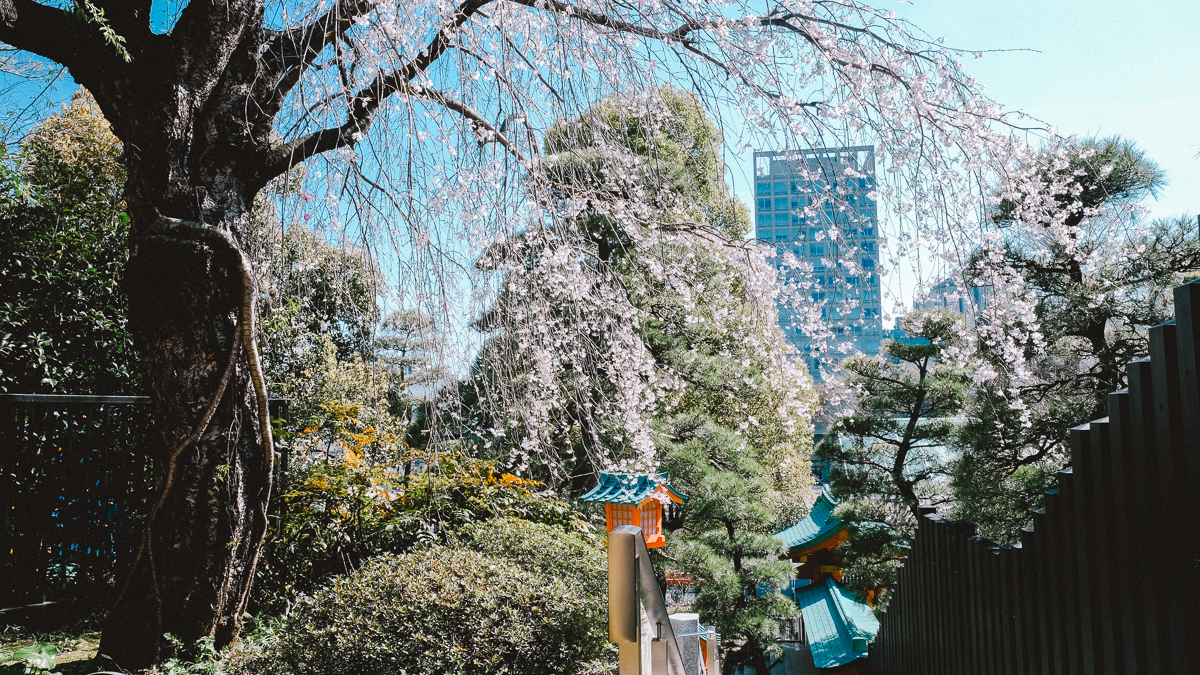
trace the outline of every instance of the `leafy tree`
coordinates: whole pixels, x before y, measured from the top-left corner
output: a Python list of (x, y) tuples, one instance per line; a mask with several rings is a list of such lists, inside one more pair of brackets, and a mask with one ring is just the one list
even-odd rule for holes
[(956, 417), (961, 411), (969, 379), (955, 356), (967, 340), (964, 316), (944, 310), (920, 310), (906, 315), (901, 323), (906, 339), (885, 341), (878, 357), (861, 356), (846, 358), (841, 367), (848, 373), (847, 385), (858, 397), (854, 413), (837, 419), (816, 449), (815, 458), (830, 465), (830, 489), (841, 502), (836, 514), (851, 523), (853, 536), (842, 549), (849, 584), (863, 597), (869, 589), (882, 596), (895, 580), (896, 552), (913, 539), (920, 503), (945, 504), (949, 498), (949, 484), (954, 458), (950, 447), (954, 439)]
[[(1081, 367), (1070, 386), (1097, 396), (1124, 386), (1123, 367), (1128, 361), (1147, 353), (1146, 321), (1165, 320), (1172, 306), (1162, 296), (1181, 274), (1199, 268), (1200, 244), (1179, 226), (1190, 229), (1187, 223), (1159, 222), (1146, 229), (1139, 222), (1136, 206), (1166, 183), (1164, 173), (1130, 141), (1113, 137), (1101, 140), (1088, 138), (1057, 150), (1044, 152), (1037, 160), (1037, 178), (1044, 184), (1032, 192), (1055, 194), (1062, 228), (1070, 233), (1066, 243), (1049, 235), (1034, 238), (1018, 231), (1003, 240), (1002, 263), (1016, 271), (1037, 298), (1037, 325), (1049, 349), (1065, 350), (1058, 358), (1073, 358)], [(1010, 224), (1032, 196), (1021, 193), (1000, 201), (992, 217), (1001, 229)], [(990, 251), (980, 251), (980, 275), (986, 274), (983, 262)]]
[(392, 373), (394, 382), (391, 394), (393, 412), (407, 421), (412, 420), (413, 410), (419, 403), (432, 395), (441, 381), (449, 377), (449, 371), (438, 363), (437, 351), (445, 336), (436, 325), (433, 318), (416, 310), (394, 310), (387, 316), (374, 343), (375, 356), (386, 369)]
[(0, 157), (0, 298), (0, 390), (13, 393), (141, 394), (138, 360), (128, 325), (120, 274), (128, 255), (124, 242), (129, 226), (121, 194), (125, 179), (123, 148), (91, 97), (81, 90), (62, 111), (45, 119), (22, 142), (18, 153)]
[[(124, 212), (125, 159), (122, 147), (90, 95), (82, 88), (61, 111), (45, 119), (23, 140), (19, 152), (6, 158), (0, 167), (4, 188), (3, 217), (4, 286), (2, 323), (8, 327), (0, 346), (0, 380), (8, 391), (33, 392), (128, 394), (138, 392), (139, 368), (127, 325), (126, 297), (121, 290), (122, 269), (127, 255), (128, 218)], [(270, 226), (276, 211), (262, 199), (255, 213), (257, 241), (250, 248), (261, 265), (259, 312), (263, 328), (263, 363), (269, 383), (281, 383), (301, 375), (323, 359), (321, 344), (329, 335), (340, 361), (352, 361), (356, 353), (372, 359), (372, 335), (382, 281), (374, 261), (361, 250), (330, 245), (305, 226), (295, 225), (281, 233)]]
[[(722, 136), (693, 96), (665, 87), (654, 93), (662, 103), (649, 119), (637, 113), (638, 100), (613, 96), (574, 120), (560, 122), (546, 135), (547, 161), (558, 178), (562, 199), (581, 194), (598, 202), (606, 191), (636, 195), (668, 233), (647, 231), (593, 210), (570, 215), (584, 221), (589, 264), (619, 279), (629, 305), (640, 317), (641, 338), (656, 371), (672, 374), (654, 406), (643, 411), (655, 432), (650, 440), (660, 469), (670, 471), (673, 483), (690, 497), (677, 520), (667, 524), (671, 533), (665, 555), (657, 554), (659, 569), (668, 566), (690, 574), (697, 592), (696, 608), (724, 634), (727, 669), (749, 664), (764, 672), (778, 651), (777, 621), (794, 613), (794, 606), (777, 592), (792, 574), (790, 563), (778, 560), (783, 545), (771, 534), (804, 514), (811, 484), (808, 414), (813, 394), (806, 372), (787, 369), (786, 343), (774, 322), (774, 301), (747, 287), (740, 269), (723, 256), (713, 255), (686, 238), (669, 235), (672, 222), (691, 222), (693, 228), (735, 239), (747, 231), (747, 210), (729, 194), (720, 157)], [(509, 462), (530, 456), (530, 466), (576, 494), (596, 484), (596, 467), (650, 467), (625, 423), (625, 409), (613, 404), (622, 373), (588, 372), (587, 349), (615, 349), (619, 339), (576, 313), (560, 298), (554, 317), (568, 335), (582, 335), (567, 365), (548, 379), (524, 354), (509, 314), (522, 311), (513, 284), (537, 283), (536, 264), (555, 245), (552, 236), (542, 243), (530, 235), (505, 245), (526, 247), (531, 268), (512, 272), (496, 306), (479, 324), (496, 329), (481, 357), (472, 386), (507, 387), (514, 406), (490, 424), (504, 429), (476, 446), (479, 451)], [(521, 402), (531, 387), (552, 386), (558, 393), (547, 436), (537, 436)], [(685, 259), (692, 261), (690, 275), (654, 274), (658, 262), (668, 266)], [(659, 237), (654, 256), (640, 255), (634, 239)], [(639, 167), (634, 173), (620, 171), (623, 164)], [(533, 442), (542, 454), (524, 452)]]
[[(968, 193), (982, 161), (1004, 170), (1025, 146), (1003, 134), (1005, 119), (958, 65), (959, 53), (930, 42), (899, 20), (854, 2), (810, 5), (759, 16), (754, 3), (654, 3), (635, 8), (607, 0), (582, 3), (484, 0), (392, 4), (336, 0), (318, 7), (288, 2), (269, 10), (263, 0), (166, 4), (89, 0), (68, 11), (32, 0), (0, 1), (0, 42), (61, 65), (90, 92), (128, 149), (125, 197), (131, 222), (126, 275), (131, 333), (141, 356), (158, 437), (150, 452), (160, 473), (144, 539), (113, 607), (102, 650), (128, 668), (155, 662), (172, 649), (160, 636), (169, 631), (187, 644), (209, 635), (218, 648), (236, 639), (264, 532), (274, 454), (256, 341), (252, 263), (246, 257), (256, 199), (271, 181), (304, 163), (331, 227), (373, 243), (390, 238), (413, 277), (451, 303), (449, 278), (459, 261), (451, 241), (492, 242), (544, 217), (554, 181), (539, 162), (537, 132), (615, 92), (639, 93), (666, 78), (688, 83), (714, 101), (731, 101), (752, 130), (780, 129), (799, 145), (875, 132), (883, 141), (879, 154), (904, 163), (897, 177), (924, 212), (957, 213), (951, 195)], [(609, 370), (640, 349), (624, 305), (592, 268), (563, 266), (561, 287), (598, 289), (576, 299), (613, 324), (633, 346), (603, 356)], [(619, 381), (621, 395), (641, 403), (648, 394), (641, 372)], [(645, 214), (610, 194), (609, 214), (631, 222)], [(644, 450), (650, 429), (636, 415), (628, 423)], [(232, 467), (212, 499), (194, 498), (209, 492), (221, 467)], [(794, 97), (819, 86), (812, 101)]]
[(321, 351), (319, 344), (328, 338), (336, 348), (335, 358), (341, 362), (351, 362), (357, 356), (367, 360), (375, 360), (374, 333), (380, 320), (379, 299), (386, 287), (376, 261), (366, 250), (358, 247), (333, 244), (305, 223), (294, 223), (282, 230), (274, 227), (275, 209), (268, 203), (261, 203), (255, 214), (255, 243), (251, 249), (257, 260), (260, 315), (264, 330), (262, 347), (265, 377), (273, 384), (298, 376), (310, 368), (311, 355)]
[[(1002, 349), (1003, 342), (992, 338), (996, 323), (984, 316), (978, 348), (982, 369), (996, 374), (973, 389), (954, 443), (960, 453), (953, 472), (954, 516), (977, 522), (980, 533), (998, 541), (1016, 540), (1059, 468), (1069, 461), (1067, 430), (1107, 414), (1106, 394), (1126, 386), (1125, 365), (1148, 352), (1148, 328), (1173, 318), (1171, 289), (1200, 271), (1200, 246), (1191, 217), (1143, 222), (1139, 204), (1165, 184), (1163, 172), (1131, 142), (1114, 136), (1106, 139), (1086, 139), (1042, 153), (1036, 160), (1032, 184), (1003, 196), (993, 212), (1000, 245), (978, 249), (966, 276), (975, 285), (988, 285), (1001, 273), (1011, 275), (1028, 296), (1033, 320), (1023, 325), (1036, 329), (1023, 341), (1019, 355)], [(1056, 209), (1044, 228), (1032, 231), (1012, 226), (1041, 194), (1054, 194)]]

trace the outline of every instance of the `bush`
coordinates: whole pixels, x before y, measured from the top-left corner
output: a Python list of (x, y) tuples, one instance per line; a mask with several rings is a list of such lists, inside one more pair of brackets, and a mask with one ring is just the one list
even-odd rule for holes
[(281, 482), (271, 526), (258, 567), (252, 611), (279, 612), (301, 595), (310, 594), (333, 575), (349, 573), (367, 559), (385, 553), (405, 553), (415, 546), (446, 542), (450, 533), (467, 525), (494, 518), (512, 517), (549, 524), (557, 531), (594, 536), (570, 505), (550, 494), (532, 491), (539, 485), (495, 470), (493, 464), (452, 453), (416, 455), (414, 463), (422, 467), (418, 473), (404, 476), (404, 464), (372, 464), (361, 461), (334, 462), (319, 461), (291, 470)]
[(252, 653), (232, 656), (229, 663), (233, 672), (337, 675), (477, 673), (578, 673), (606, 652), (605, 564), (601, 546), (557, 527), (513, 519), (498, 519), (464, 528), (456, 540), (405, 554), (387, 554), (371, 559), (351, 575), (339, 577), (322, 590), (296, 604), (273, 642)]

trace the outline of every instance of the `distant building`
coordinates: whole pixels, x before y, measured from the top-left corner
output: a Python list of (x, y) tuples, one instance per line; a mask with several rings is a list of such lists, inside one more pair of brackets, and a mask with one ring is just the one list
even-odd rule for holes
[(987, 306), (988, 300), (987, 289), (980, 287), (974, 287), (966, 291), (960, 290), (957, 282), (952, 278), (947, 278), (934, 286), (919, 300), (915, 300), (913, 304), (913, 310), (930, 309), (947, 309), (961, 314), (966, 318), (968, 327), (974, 327), (976, 313), (982, 310)]
[[(966, 328), (974, 328), (977, 314), (987, 307), (990, 301), (990, 289), (983, 287), (974, 287), (965, 292), (960, 290), (956, 280), (947, 278), (934, 286), (919, 299), (913, 301), (913, 311), (931, 309), (946, 309), (963, 315)], [(902, 317), (896, 317), (894, 329), (885, 331), (885, 338), (914, 344), (926, 341), (910, 339), (901, 327)]]
[[(878, 353), (883, 334), (879, 274), (879, 237), (877, 204), (870, 196), (875, 188), (875, 162), (873, 145), (841, 148), (821, 148), (799, 151), (755, 151), (755, 233), (758, 238), (813, 265), (816, 285), (812, 292), (814, 302), (823, 303), (822, 314), (847, 352)], [(794, 327), (792, 315), (781, 308), (780, 323), (789, 340), (804, 357), (815, 380), (819, 381), (818, 358), (811, 348), (809, 338)], [(847, 353), (831, 353), (823, 357), (831, 361), (839, 360)]]

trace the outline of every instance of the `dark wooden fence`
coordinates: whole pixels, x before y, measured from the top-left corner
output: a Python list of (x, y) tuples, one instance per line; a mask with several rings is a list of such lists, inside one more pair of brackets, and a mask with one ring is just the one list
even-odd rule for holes
[(1006, 673), (1053, 675), (1200, 673), (1200, 403), (1200, 282), (1175, 288), (1176, 321), (1150, 329), (1150, 357), (1128, 364), (1128, 388), (1108, 395), (1108, 417), (1071, 430), (1071, 466), (1058, 473), (1058, 485), (1017, 543), (999, 545), (976, 536), (971, 523), (945, 521), (927, 508), (870, 652), (872, 672), (887, 675), (987, 674)]
[[(0, 608), (87, 597), (103, 591), (135, 547), (153, 484), (153, 466), (140, 448), (153, 430), (147, 397), (0, 394), (0, 508), (4, 509), (0, 538)], [(270, 405), (272, 417), (286, 417), (288, 400), (272, 399)]]

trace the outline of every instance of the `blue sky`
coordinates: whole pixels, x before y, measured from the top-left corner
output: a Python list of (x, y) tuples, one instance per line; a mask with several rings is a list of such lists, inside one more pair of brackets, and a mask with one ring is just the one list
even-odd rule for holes
[[(1169, 183), (1155, 201), (1148, 202), (1152, 218), (1200, 213), (1200, 88), (1200, 3), (1195, 0), (1011, 0), (917, 0), (913, 2), (875, 0), (880, 8), (891, 9), (934, 37), (945, 37), (947, 45), (972, 50), (1002, 50), (966, 62), (966, 69), (984, 85), (989, 96), (1011, 110), (1021, 110), (1045, 121), (1063, 135), (1118, 135), (1136, 141), (1166, 172)], [(735, 191), (747, 204), (752, 204), (749, 170), (749, 151), (744, 158), (730, 157)], [(73, 87), (68, 81), (60, 82), (59, 97), (68, 96)], [(897, 278), (891, 288), (911, 285)]]
[[(1063, 136), (1121, 136), (1134, 141), (1165, 170), (1168, 182), (1157, 198), (1146, 203), (1151, 219), (1200, 214), (1200, 59), (1200, 3), (1195, 0), (1003, 0), (918, 0), (911, 2), (876, 0), (876, 7), (892, 10), (934, 38), (943, 37), (947, 46), (972, 50), (1012, 50), (987, 53), (981, 59), (965, 59), (965, 69), (985, 87), (986, 94), (1010, 111), (1020, 110), (1045, 122)], [(742, 156), (728, 156), (735, 193), (749, 205), (753, 205), (749, 151)], [(902, 265), (885, 279), (885, 287), (908, 307), (916, 276)]]
[(1005, 0), (920, 0), (907, 3), (888, 1), (879, 3), (936, 36), (946, 37), (947, 45), (976, 49), (1023, 49), (1038, 50), (994, 53), (966, 64), (993, 99), (1012, 109), (1020, 109), (1046, 121), (1064, 135), (1119, 135), (1133, 140), (1166, 170), (1170, 183), (1149, 207), (1154, 218), (1200, 212), (1200, 88), (1200, 4), (1192, 0)]
[[(1062, 135), (1120, 135), (1135, 141), (1166, 170), (1170, 183), (1149, 206), (1154, 217), (1200, 213), (1200, 91), (1200, 4), (1195, 0), (945, 0), (876, 0), (877, 6), (894, 11), (934, 37), (945, 37), (947, 45), (973, 50), (1029, 50), (991, 53), (965, 64), (994, 100), (1013, 110), (1021, 110), (1048, 122)], [(749, 174), (735, 170), (736, 192), (750, 203)], [(58, 94), (65, 98), (74, 87), (63, 77)]]

